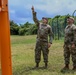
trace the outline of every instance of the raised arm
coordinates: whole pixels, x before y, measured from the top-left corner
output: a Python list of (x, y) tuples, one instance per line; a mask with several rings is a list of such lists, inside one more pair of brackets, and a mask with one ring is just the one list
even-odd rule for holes
[(39, 22), (37, 18), (36, 13), (34, 10), (34, 9), (33, 5), (32, 7), (31, 10), (32, 8), (33, 20), (38, 27), (39, 23)]

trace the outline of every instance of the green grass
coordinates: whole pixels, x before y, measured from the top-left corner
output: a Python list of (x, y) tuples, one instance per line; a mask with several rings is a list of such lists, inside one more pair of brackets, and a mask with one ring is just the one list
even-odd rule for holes
[[(35, 67), (34, 55), (34, 51), (36, 40), (36, 35), (32, 35), (28, 36), (11, 36), (11, 44), (12, 58), (13, 75), (64, 75), (64, 74), (60, 72), (61, 68), (63, 68), (64, 64), (63, 51), (63, 40), (59, 40), (58, 42), (58, 40), (56, 41), (54, 40), (52, 45), (49, 50), (49, 59), (48, 68), (46, 69), (38, 68), (40, 69), (33, 69), (34, 65)], [(65, 73), (65, 75), (75, 75), (75, 71), (73, 74), (73, 71), (70, 70), (69, 72)], [(43, 57), (42, 58), (42, 59), (40, 63), (40, 67), (43, 67), (44, 66)], [(70, 69), (72, 69), (72, 62), (70, 65)]]

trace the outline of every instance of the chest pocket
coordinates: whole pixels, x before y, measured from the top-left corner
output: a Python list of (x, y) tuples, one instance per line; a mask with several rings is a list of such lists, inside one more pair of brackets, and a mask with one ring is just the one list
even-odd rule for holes
[(65, 31), (65, 43), (71, 43), (73, 41), (74, 37), (73, 29), (71, 28), (66, 28)]
[(47, 26), (43, 26), (43, 28), (40, 24), (39, 31), (39, 35), (42, 39), (43, 38), (48, 34), (48, 30)]
[(73, 29), (71, 28), (66, 28), (65, 30), (65, 34), (68, 36), (73, 36)]

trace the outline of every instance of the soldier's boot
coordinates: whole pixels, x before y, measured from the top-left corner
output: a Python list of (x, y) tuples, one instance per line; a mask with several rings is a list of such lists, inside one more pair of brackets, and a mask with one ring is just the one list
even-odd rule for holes
[(75, 67), (74, 65), (72, 70), (76, 71), (76, 65)]
[(61, 72), (65, 72), (69, 70), (69, 65), (67, 63), (61, 70)]
[(39, 63), (36, 63), (35, 69), (36, 68), (38, 68), (39, 67)]
[(48, 67), (48, 63), (46, 61), (45, 64), (44, 68), (47, 68)]

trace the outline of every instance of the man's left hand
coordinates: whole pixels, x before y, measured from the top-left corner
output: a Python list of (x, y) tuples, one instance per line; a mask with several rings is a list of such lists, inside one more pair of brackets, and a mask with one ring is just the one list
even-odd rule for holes
[(48, 43), (48, 48), (52, 47), (51, 46), (51, 43)]
[(72, 48), (75, 48), (75, 44), (72, 44)]

